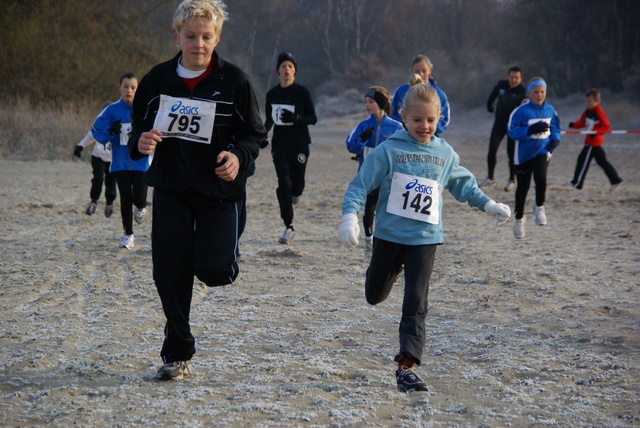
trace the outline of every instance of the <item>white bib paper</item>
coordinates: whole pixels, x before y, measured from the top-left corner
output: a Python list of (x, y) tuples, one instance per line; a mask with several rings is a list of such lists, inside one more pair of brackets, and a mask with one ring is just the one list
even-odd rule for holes
[(438, 183), (436, 181), (422, 177), (418, 177), (394, 172), (389, 196), (387, 206), (387, 212), (400, 216), (432, 224), (439, 224), (439, 205), (440, 191)]
[(162, 132), (163, 137), (172, 137), (204, 144), (211, 144), (212, 133), (215, 121), (216, 103), (189, 99), (172, 97), (167, 95), (161, 95), (159, 108), (154, 123), (154, 128)]
[[(119, 137), (120, 145), (122, 146), (126, 146), (128, 145), (128, 141), (131, 133), (132, 128), (132, 124), (130, 123), (121, 123), (121, 133), (119, 134), (120, 138)], [(111, 150), (111, 147), (109, 147), (109, 150)]]

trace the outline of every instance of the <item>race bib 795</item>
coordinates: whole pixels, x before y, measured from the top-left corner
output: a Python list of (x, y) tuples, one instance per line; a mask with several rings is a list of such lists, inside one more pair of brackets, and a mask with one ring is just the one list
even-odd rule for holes
[(215, 121), (216, 103), (189, 99), (172, 97), (167, 95), (161, 95), (159, 108), (154, 123), (154, 128), (162, 132), (163, 137), (172, 137), (204, 144), (211, 144), (212, 133)]

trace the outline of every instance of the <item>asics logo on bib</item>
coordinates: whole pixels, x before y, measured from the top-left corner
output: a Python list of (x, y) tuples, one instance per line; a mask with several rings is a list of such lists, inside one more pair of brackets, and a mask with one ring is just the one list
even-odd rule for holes
[(181, 114), (190, 115), (198, 115), (198, 108), (197, 106), (193, 106), (185, 105), (182, 101), (178, 101), (178, 102), (171, 106), (170, 111), (172, 112), (176, 112), (176, 111)]
[(419, 183), (417, 179), (414, 179), (414, 180), (408, 183), (405, 187), (406, 190), (409, 190), (413, 188), (416, 193), (420, 193), (428, 195), (432, 195), (433, 193), (433, 187), (431, 186), (424, 185)]

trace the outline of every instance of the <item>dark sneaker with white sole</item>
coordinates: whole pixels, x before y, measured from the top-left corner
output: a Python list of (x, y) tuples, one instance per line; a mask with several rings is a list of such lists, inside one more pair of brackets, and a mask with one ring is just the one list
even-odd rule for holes
[(418, 375), (410, 368), (403, 366), (401, 370), (396, 371), (396, 378), (398, 391), (405, 393), (416, 391), (428, 391), (428, 387)]
[(178, 380), (183, 379), (192, 375), (191, 368), (191, 364), (190, 359), (186, 361), (176, 361), (171, 363), (165, 364), (158, 370), (157, 375), (158, 380)]

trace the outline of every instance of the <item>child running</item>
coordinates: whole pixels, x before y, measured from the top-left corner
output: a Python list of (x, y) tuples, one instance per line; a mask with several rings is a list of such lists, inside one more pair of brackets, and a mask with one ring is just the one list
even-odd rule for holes
[[(120, 195), (120, 209), (124, 234), (119, 247), (123, 249), (132, 249), (134, 245), (133, 218), (140, 225), (146, 216), (146, 203), (148, 188), (144, 181), (144, 175), (149, 166), (149, 158), (132, 161), (129, 155), (128, 142), (131, 129), (131, 109), (138, 86), (138, 78), (132, 73), (126, 73), (121, 76), (119, 90), (121, 96), (120, 100), (109, 105), (100, 113), (93, 123), (92, 134), (96, 141), (104, 145), (111, 144), (112, 159), (109, 171), (114, 175)], [(135, 205), (135, 212), (131, 211)]]
[(578, 189), (582, 189), (591, 161), (595, 158), (596, 162), (603, 170), (607, 176), (610, 182), (610, 186), (609, 191), (613, 191), (622, 181), (614, 167), (608, 161), (602, 145), (604, 140), (604, 134), (610, 131), (610, 123), (604, 111), (600, 105), (601, 97), (599, 89), (592, 88), (585, 93), (585, 97), (587, 108), (583, 113), (578, 121), (569, 123), (569, 128), (580, 129), (586, 127), (588, 131), (594, 131), (596, 134), (587, 134), (585, 139), (584, 146), (578, 157), (573, 179), (568, 184)]
[(217, 0), (185, 0), (178, 5), (173, 18), (173, 33), (175, 41), (181, 50), (170, 60), (155, 66), (142, 79), (133, 110), (133, 129), (128, 149), (134, 159), (155, 153), (145, 180), (154, 187), (152, 221), (152, 244), (153, 276), (166, 318), (164, 341), (160, 354), (164, 364), (158, 369), (157, 376), (160, 380), (182, 379), (192, 375), (191, 360), (196, 351), (195, 340), (190, 328), (190, 309), (195, 276), (209, 287), (228, 285), (235, 280), (239, 272), (237, 260), (241, 205), (244, 201), (247, 170), (259, 154), (259, 145), (266, 137), (254, 91), (247, 75), (236, 66), (223, 60), (216, 51), (226, 14), (226, 4)]
[[(356, 155), (359, 162), (358, 169), (360, 169), (364, 160), (369, 153), (396, 131), (402, 128), (402, 124), (388, 116), (390, 112), (390, 104), (388, 91), (384, 87), (378, 86), (372, 86), (365, 94), (365, 109), (370, 115), (367, 119), (359, 123), (351, 132), (347, 138), (346, 145), (349, 152)], [(365, 241), (367, 250), (371, 249), (375, 208), (378, 198), (378, 188), (367, 195), (363, 216), (363, 223), (365, 234)]]
[(514, 235), (518, 240), (526, 236), (524, 210), (532, 176), (535, 182), (536, 201), (533, 210), (536, 225), (543, 226), (547, 224), (547, 218), (544, 206), (546, 198), (547, 172), (552, 153), (560, 143), (560, 123), (558, 115), (552, 105), (546, 103), (547, 83), (540, 77), (535, 77), (527, 84), (527, 100), (512, 112), (508, 125), (508, 134), (515, 142), (514, 161), (517, 183), (515, 198), (515, 212)]
[(487, 213), (503, 223), (510, 217), (509, 206), (490, 200), (477, 185), (475, 177), (459, 163), (459, 156), (445, 140), (435, 136), (441, 108), (437, 91), (416, 75), (415, 82), (405, 97), (401, 114), (406, 129), (398, 130), (366, 157), (359, 171), (349, 184), (342, 206), (342, 221), (338, 231), (339, 242), (351, 247), (358, 244), (359, 225), (356, 215), (372, 189), (380, 188), (371, 260), (366, 273), (365, 294), (368, 303), (374, 305), (385, 301), (404, 266), (405, 288), (399, 332), (399, 351), (395, 358), (397, 364), (396, 379), (399, 392), (428, 391), (427, 385), (414, 371), (414, 366), (421, 364), (423, 351), (426, 341), (425, 320), (427, 313), (428, 290), (437, 246), (444, 243), (442, 221), (442, 193), (445, 188), (460, 202), (464, 202)]

